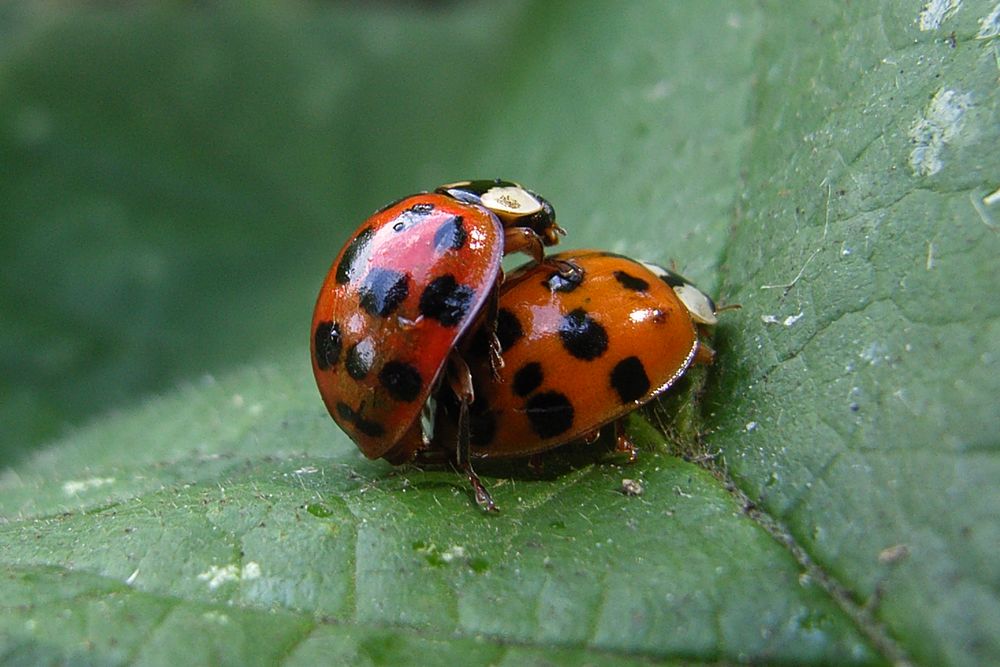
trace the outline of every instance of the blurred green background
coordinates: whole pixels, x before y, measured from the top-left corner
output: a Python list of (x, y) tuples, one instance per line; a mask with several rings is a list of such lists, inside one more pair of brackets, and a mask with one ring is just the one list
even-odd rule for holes
[(379, 205), (404, 194), (468, 176), (494, 176), (491, 166), (475, 160), (476, 124), (505, 92), (496, 62), (510, 57), (506, 41), (513, 32), (530, 40), (543, 37), (522, 2), (500, 3), (487, 23), (470, 24), (477, 4), (237, 3), (202, 6), (183, 3), (84, 6), (71, 3), (9, 3), (0, 8), (0, 241), (4, 276), (0, 290), (0, 463), (13, 463), (34, 447), (89, 419), (187, 381), (281, 351), (305, 348), (312, 301), (328, 265), (348, 231)]

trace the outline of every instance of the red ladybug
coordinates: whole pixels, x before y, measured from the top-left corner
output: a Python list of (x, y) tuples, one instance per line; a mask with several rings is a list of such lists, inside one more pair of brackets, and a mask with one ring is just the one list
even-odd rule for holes
[(563, 230), (556, 224), (554, 209), (545, 199), (512, 182), (495, 180), (452, 183), (433, 192), (408, 196), (376, 212), (359, 227), (335, 259), (319, 293), (312, 320), (311, 355), (315, 380), (331, 416), (369, 458), (382, 457), (395, 464), (407, 461), (427, 444), (421, 425), (421, 413), (460, 337), (479, 318), (487, 331), (493, 330), (483, 306), (496, 302), (503, 254), (520, 250), (541, 261), (544, 246), (556, 243)]
[(548, 256), (549, 261), (574, 264), (580, 271), (566, 274), (548, 264), (529, 264), (508, 275), (501, 291), (496, 329), (505, 364), (497, 373), (481, 350), (470, 358), (472, 403), (451, 392), (441, 392), (434, 446), (444, 449), (467, 446), (472, 459), (527, 456), (576, 440), (594, 441), (603, 425), (615, 423), (618, 448), (634, 458), (635, 450), (621, 426), (621, 418), (668, 389), (694, 363), (711, 363), (715, 354), (704, 342), (706, 327), (716, 324), (716, 307), (712, 300), (677, 273), (615, 254), (593, 250), (579, 250)]

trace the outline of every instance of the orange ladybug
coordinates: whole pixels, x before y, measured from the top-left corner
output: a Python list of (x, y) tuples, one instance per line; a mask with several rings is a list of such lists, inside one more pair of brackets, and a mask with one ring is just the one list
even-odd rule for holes
[[(317, 386), (331, 416), (369, 459), (382, 457), (395, 464), (409, 461), (429, 441), (421, 426), (421, 414), (429, 396), (438, 385), (459, 339), (473, 325), (492, 332), (503, 254), (517, 251), (528, 252), (537, 262), (543, 259), (543, 246), (555, 244), (563, 230), (556, 224), (554, 209), (544, 198), (512, 182), (499, 180), (453, 182), (430, 193), (411, 195), (379, 210), (360, 225), (336, 257), (319, 292), (311, 324), (311, 362)], [(499, 352), (493, 352), (493, 365), (500, 366)], [(457, 357), (452, 366), (465, 367)]]
[(509, 274), (501, 290), (496, 329), (505, 363), (499, 371), (491, 366), (481, 342), (470, 341), (471, 394), (463, 398), (448, 390), (441, 391), (434, 445), (441, 448), (467, 447), (469, 458), (480, 459), (525, 456), (577, 440), (594, 441), (603, 425), (615, 423), (618, 448), (634, 458), (635, 450), (621, 426), (621, 418), (668, 389), (693, 363), (708, 364), (715, 354), (704, 341), (708, 328), (716, 323), (716, 306), (710, 298), (678, 274), (658, 266), (642, 263), (621, 255), (595, 250), (578, 250), (548, 256), (549, 261), (577, 266), (577, 273), (563, 271), (546, 264), (528, 264)]

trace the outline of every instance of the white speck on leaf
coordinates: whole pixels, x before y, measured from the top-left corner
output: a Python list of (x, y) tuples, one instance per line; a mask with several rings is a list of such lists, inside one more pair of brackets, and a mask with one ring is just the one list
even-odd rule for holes
[(622, 483), (620, 491), (627, 496), (641, 496), (644, 492), (644, 487), (641, 481), (634, 480), (625, 478), (627, 479), (622, 479)]
[(883, 549), (878, 555), (878, 562), (885, 564), (890, 564), (905, 559), (909, 554), (909, 549), (907, 545), (903, 544), (899, 544)]
[(988, 39), (1000, 35), (1000, 4), (999, 2), (987, 16), (979, 20), (980, 29), (976, 36), (977, 39)]
[(993, 217), (990, 208), (995, 204), (1000, 203), (1000, 188), (998, 190), (983, 197), (981, 191), (972, 191), (969, 195), (973, 207), (979, 215), (983, 223), (990, 229), (995, 231), (1000, 225)]
[(909, 164), (916, 175), (929, 176), (938, 173), (943, 168), (942, 153), (944, 146), (954, 141), (962, 129), (965, 112), (971, 105), (971, 96), (942, 88), (935, 94), (922, 117), (917, 119), (911, 126), (908, 135), (915, 145), (910, 154)]
[(881, 362), (888, 360), (888, 348), (882, 343), (877, 341), (872, 343), (862, 351), (859, 355), (862, 359), (866, 361), (871, 365), (876, 365)]
[(998, 189), (982, 198), (983, 203), (987, 206), (992, 206), (996, 204), (1000, 203), (1000, 187)]
[(774, 315), (762, 315), (761, 318), (762, 322), (766, 324), (781, 324), (787, 327), (790, 327), (797, 323), (805, 314), (801, 311), (798, 314), (786, 316), (782, 319)]
[(782, 322), (784, 326), (788, 327), (792, 326), (805, 315), (801, 310), (798, 314), (794, 315), (790, 315), (785, 318)]
[(937, 30), (943, 22), (947, 20), (957, 12), (961, 4), (961, 0), (928, 0), (925, 4), (919, 15), (918, 24), (921, 31)]
[(465, 547), (454, 545), (441, 553), (441, 560), (448, 564), (454, 560), (464, 558), (466, 554)]
[(115, 478), (95, 478), (97, 477), (83, 480), (71, 480), (64, 483), (62, 488), (64, 493), (71, 496), (87, 490), (98, 488), (111, 484), (115, 482)]
[(227, 583), (241, 580), (252, 580), (261, 577), (261, 569), (259, 563), (252, 561), (248, 561), (241, 571), (240, 565), (232, 564), (221, 567), (215, 566), (210, 566), (208, 570), (197, 575), (198, 579), (207, 582), (209, 588), (213, 590)]
[(228, 615), (217, 611), (208, 611), (202, 614), (202, 618), (208, 622), (220, 625), (228, 625), (229, 621)]
[(197, 575), (198, 579), (207, 582), (209, 589), (214, 590), (226, 583), (239, 580), (239, 569), (237, 565), (232, 564), (222, 567), (212, 566), (206, 571)]
[(745, 426), (745, 432), (753, 432), (758, 428), (759, 424), (755, 421), (749, 421)]

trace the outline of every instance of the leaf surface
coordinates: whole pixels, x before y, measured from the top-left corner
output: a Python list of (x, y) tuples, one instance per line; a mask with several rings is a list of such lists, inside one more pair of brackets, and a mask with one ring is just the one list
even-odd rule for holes
[[(991, 267), (998, 250), (998, 45), (989, 3), (731, 3), (722, 11), (691, 4), (487, 3), (433, 10), (270, 6), (39, 14), (8, 6), (0, 79), (0, 139), (20, 168), (0, 185), (5, 218), (0, 246), (16, 280), (2, 288), (6, 420), (16, 428), (3, 447), (19, 459), (0, 476), (0, 656), (11, 662), (401, 664), (416, 655), (445, 664), (623, 663), (988, 664), (1000, 657), (996, 431), (998, 310)], [(624, 468), (578, 446), (548, 458), (540, 471), (518, 462), (480, 469), (503, 512), (479, 514), (462, 479), (448, 470), (416, 470), (367, 461), (324, 413), (307, 366), (307, 322), (313, 294), (335, 251), (366, 213), (401, 194), (463, 177), (516, 177), (554, 202), (569, 247), (601, 247), (670, 264), (740, 311), (725, 312), (714, 341), (718, 362), (660, 405), (629, 420), (643, 455)], [(121, 407), (29, 455), (23, 447), (100, 406)], [(624, 479), (639, 480), (642, 496), (621, 493)]]

